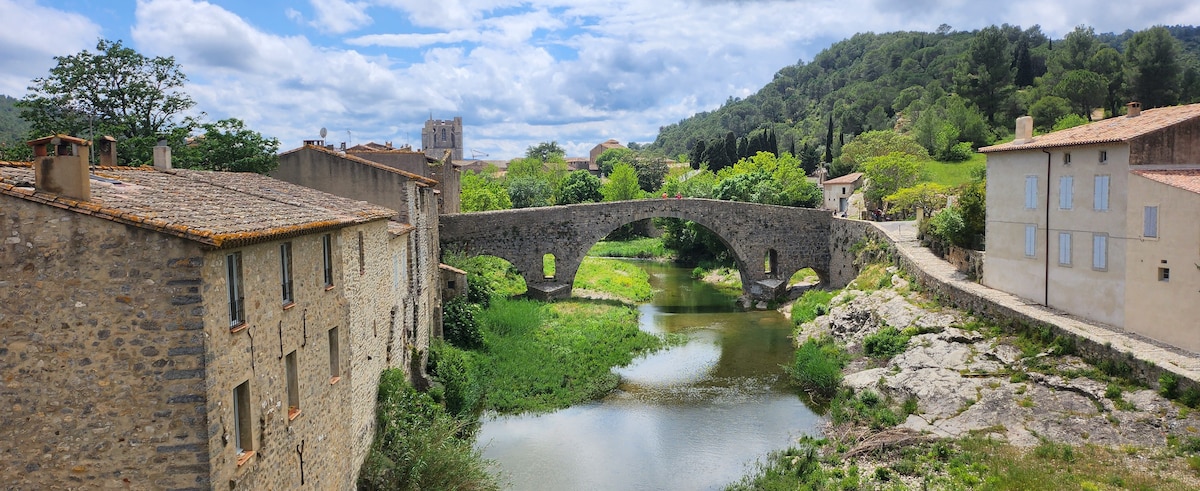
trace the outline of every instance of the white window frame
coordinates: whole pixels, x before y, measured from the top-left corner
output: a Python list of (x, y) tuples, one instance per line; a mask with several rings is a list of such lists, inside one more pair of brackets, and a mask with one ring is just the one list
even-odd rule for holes
[(1108, 234), (1093, 234), (1093, 260), (1092, 269), (1099, 271), (1108, 271)]
[(1109, 211), (1109, 200), (1111, 180), (1111, 175), (1096, 175), (1094, 181), (1094, 194), (1093, 207), (1095, 211)]
[(1036, 244), (1037, 226), (1032, 224), (1027, 224), (1025, 227), (1025, 248), (1024, 253), (1027, 258), (1036, 258)]
[(1059, 197), (1059, 209), (1064, 210), (1071, 210), (1073, 207), (1073, 176), (1069, 175), (1065, 176), (1060, 176)]
[(1072, 236), (1071, 232), (1059, 232), (1059, 255), (1058, 264), (1061, 266), (1072, 266)]

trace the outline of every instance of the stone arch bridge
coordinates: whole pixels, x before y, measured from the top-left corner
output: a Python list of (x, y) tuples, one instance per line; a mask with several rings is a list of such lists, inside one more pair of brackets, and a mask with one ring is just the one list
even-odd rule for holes
[[(509, 260), (524, 278), (531, 296), (549, 299), (568, 297), (578, 269), (588, 250), (597, 242), (621, 226), (647, 218), (664, 217), (692, 220), (715, 233), (733, 255), (742, 280), (744, 294), (755, 300), (774, 298), (786, 289), (786, 283), (795, 272), (806, 267), (814, 269), (824, 282), (828, 282), (830, 266), (829, 234), (832, 218), (830, 211), (707, 199), (676, 199), (672, 198), (595, 203), (445, 215), (440, 216), (440, 240), (443, 251), (456, 250), (470, 254), (493, 255)], [(555, 273), (553, 277), (543, 275), (543, 256), (551, 253), (555, 259)]]

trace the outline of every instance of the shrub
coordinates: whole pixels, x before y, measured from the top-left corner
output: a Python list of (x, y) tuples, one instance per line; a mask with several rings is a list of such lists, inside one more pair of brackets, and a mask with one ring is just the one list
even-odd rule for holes
[(869, 356), (877, 358), (889, 358), (905, 351), (910, 337), (902, 333), (893, 327), (889, 326), (863, 338), (864, 352)]
[(477, 349), (483, 347), (483, 337), (478, 321), (475, 316), (478, 307), (469, 303), (462, 297), (456, 297), (446, 304), (443, 313), (443, 331), (445, 340), (452, 345), (464, 349)]
[(1158, 393), (1162, 396), (1169, 399), (1174, 399), (1178, 397), (1178, 379), (1174, 374), (1167, 372), (1159, 376), (1159, 386)]
[(477, 374), (478, 370), (470, 353), (445, 343), (435, 343), (430, 351), (435, 355), (430, 358), (436, 362), (436, 366), (431, 371), (442, 384), (446, 409), (450, 414), (463, 419), (474, 419), (474, 411), (480, 407), (482, 400), (482, 385)]
[(489, 308), (494, 291), (489, 284), (484, 281), (469, 281), (467, 294), (466, 296), (467, 302), (478, 305), (480, 308), (485, 309)]
[(791, 313), (793, 322), (797, 325), (812, 321), (817, 317), (828, 313), (829, 302), (834, 297), (834, 292), (816, 289), (807, 290), (793, 305)]
[(474, 449), (471, 439), (461, 437), (465, 424), (446, 413), (429, 395), (418, 392), (406, 382), (401, 370), (389, 370), (382, 374), (378, 393), (376, 433), (370, 451), (360, 470), (357, 488), (368, 491), (440, 489), (489, 490), (500, 489), (496, 478), (489, 473), (490, 462), (483, 459), (480, 451)]
[(793, 382), (806, 391), (822, 397), (830, 397), (836, 394), (842, 380), (842, 369), (846, 360), (846, 354), (828, 338), (810, 339), (800, 346), (796, 352), (794, 361), (789, 371)]

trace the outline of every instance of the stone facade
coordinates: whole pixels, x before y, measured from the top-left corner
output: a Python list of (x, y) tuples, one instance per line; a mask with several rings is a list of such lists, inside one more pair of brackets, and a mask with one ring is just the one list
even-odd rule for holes
[(409, 214), (409, 195), (416, 192), (418, 188), (434, 186), (436, 181), (419, 175), (350, 155), (344, 154), (315, 145), (307, 145), (280, 154), (278, 167), (269, 174), (273, 178), (336, 195), (364, 201), (395, 210), (399, 213), (394, 219), (401, 222), (410, 223), (413, 219)]
[(455, 164), (453, 158), (442, 161), (446, 154), (429, 156), (406, 147), (398, 149), (375, 144), (354, 147), (346, 150), (347, 154), (437, 181), (433, 186), (438, 194), (438, 212), (443, 213), (459, 213), (461, 208), (461, 166)]
[[(747, 295), (752, 298), (773, 298), (795, 272), (806, 267), (812, 267), (824, 281), (829, 279), (830, 259), (828, 245), (830, 211), (704, 199), (648, 199), (521, 209), (441, 216), (441, 240), (444, 248), (462, 250), (470, 254), (492, 254), (510, 261), (523, 276), (532, 294), (556, 298), (569, 295), (578, 267), (591, 246), (622, 225), (654, 217), (665, 217), (691, 220), (711, 230), (724, 241), (734, 257)], [(543, 274), (543, 257), (550, 253), (555, 257), (556, 277), (547, 279)]]
[(446, 149), (451, 151), (453, 160), (460, 162), (463, 158), (463, 126), (461, 117), (456, 117), (452, 120), (438, 120), (430, 119), (426, 121), (422, 131), (422, 149), (426, 156), (436, 159), (441, 159)]
[[(376, 395), (380, 373), (387, 368), (421, 369), (432, 331), (440, 329), (436, 212), (429, 188), (412, 185), (401, 204), (413, 225), (386, 220), (397, 212), (249, 174), (119, 168), (96, 170), (114, 183), (93, 180), (91, 201), (66, 199), (33, 188), (31, 166), (0, 164), (0, 290), (0, 393), (8, 404), (0, 414), (1, 480), (11, 489), (351, 489), (374, 436)], [(230, 266), (241, 263), (239, 289), (230, 288)], [(244, 309), (231, 309), (231, 291), (240, 291)]]

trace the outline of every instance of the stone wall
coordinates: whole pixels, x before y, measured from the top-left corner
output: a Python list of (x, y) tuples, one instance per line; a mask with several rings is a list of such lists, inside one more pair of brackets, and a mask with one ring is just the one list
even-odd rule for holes
[(278, 168), (269, 174), (273, 178), (336, 195), (368, 202), (398, 211), (395, 219), (402, 222), (411, 222), (408, 214), (407, 197), (417, 186), (411, 178), (382, 165), (365, 164), (349, 160), (334, 152), (307, 146), (280, 155)]
[(0, 292), (0, 400), (5, 401), (0, 416), (0, 480), (7, 489), (206, 489), (210, 487), (207, 453), (210, 420), (204, 412), (207, 396), (203, 381), (206, 369), (202, 274), (206, 260), (197, 245), (170, 236), (0, 195)]
[[(539, 289), (567, 294), (581, 261), (591, 246), (620, 226), (649, 218), (664, 217), (691, 220), (713, 231), (725, 244), (734, 256), (746, 293), (754, 297), (771, 296), (771, 292), (761, 291), (769, 284), (784, 284), (798, 270), (811, 266), (823, 280), (829, 277), (830, 259), (828, 243), (830, 211), (704, 199), (673, 199), (650, 199), (509, 210), (441, 216), (441, 233), (443, 246), (475, 254), (495, 255), (510, 261), (522, 274), (531, 291)], [(544, 254), (555, 255), (556, 278), (543, 278), (542, 263)], [(767, 272), (764, 263), (770, 252), (774, 252), (776, 263), (773, 271)]]

